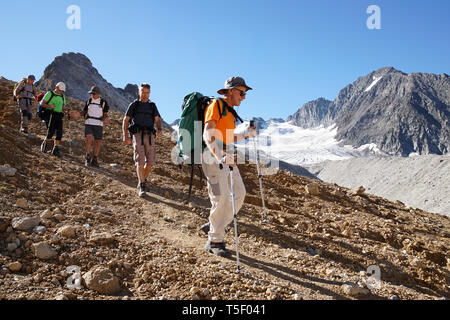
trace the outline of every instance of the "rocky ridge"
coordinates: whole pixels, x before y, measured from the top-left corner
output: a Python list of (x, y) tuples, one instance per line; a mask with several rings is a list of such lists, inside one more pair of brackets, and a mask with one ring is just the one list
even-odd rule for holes
[(450, 152), (450, 77), (445, 73), (440, 75), (423, 73), (416, 73), (406, 74), (391, 67), (385, 67), (360, 78), (340, 91), (333, 103), (322, 98), (308, 103), (287, 119), (297, 125), (305, 128), (334, 125), (338, 127), (336, 139), (344, 143), (359, 147), (366, 144), (374, 143), (382, 150), (392, 155), (407, 156), (412, 153), (441, 155)]

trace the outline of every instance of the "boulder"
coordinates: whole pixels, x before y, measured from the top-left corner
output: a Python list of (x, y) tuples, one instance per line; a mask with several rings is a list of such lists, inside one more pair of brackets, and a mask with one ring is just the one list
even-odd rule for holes
[(97, 292), (101, 294), (108, 295), (112, 295), (117, 293), (120, 291), (121, 287), (119, 278), (113, 275), (113, 274), (108, 268), (101, 266), (96, 266), (82, 276), (83, 283), (86, 287)]
[(37, 217), (18, 218), (14, 218), (12, 221), (12, 226), (15, 230), (24, 231), (30, 231), (34, 229), (35, 227), (39, 225), (40, 221), (40, 216), (35, 216)]
[(32, 250), (35, 255), (38, 259), (45, 260), (51, 259), (57, 256), (57, 253), (48, 243), (44, 242), (39, 242), (41, 243), (33, 244), (32, 246)]
[(114, 236), (108, 232), (99, 232), (101, 233), (94, 232), (91, 236), (89, 240), (92, 243), (103, 245), (114, 243), (115, 239), (116, 240)]
[(75, 228), (72, 226), (64, 226), (60, 228), (59, 228), (57, 232), (57, 234), (61, 236), (62, 237), (67, 238), (71, 238), (75, 237), (76, 233)]

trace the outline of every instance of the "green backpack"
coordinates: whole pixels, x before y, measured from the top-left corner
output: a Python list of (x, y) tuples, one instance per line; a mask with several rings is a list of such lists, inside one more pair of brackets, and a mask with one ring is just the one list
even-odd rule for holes
[[(204, 122), (204, 116), (206, 108), (213, 102), (214, 98), (205, 96), (198, 92), (194, 92), (186, 96), (183, 103), (181, 119), (179, 123), (179, 132), (178, 136), (179, 156), (183, 159), (182, 163), (192, 164), (194, 159), (196, 164), (200, 164), (201, 154), (206, 147), (206, 145), (203, 140)], [(222, 99), (218, 98), (218, 106), (220, 118), (224, 115), (227, 115), (226, 105)]]
[[(235, 118), (242, 122), (243, 121), (232, 108), (226, 108), (226, 103), (220, 98), (207, 97), (198, 92), (194, 92), (185, 97), (182, 106), (182, 113), (179, 125), (177, 145), (178, 145), (180, 161), (177, 162), (191, 165), (191, 174), (188, 201), (189, 203), (192, 188), (194, 168), (194, 164), (201, 164), (201, 157), (206, 145), (203, 139), (203, 134), (205, 125), (204, 120), (205, 109), (216, 99), (219, 101), (218, 106), (220, 119), (224, 116), (226, 116), (228, 111), (232, 113)], [(202, 181), (202, 171), (200, 167), (200, 181)]]

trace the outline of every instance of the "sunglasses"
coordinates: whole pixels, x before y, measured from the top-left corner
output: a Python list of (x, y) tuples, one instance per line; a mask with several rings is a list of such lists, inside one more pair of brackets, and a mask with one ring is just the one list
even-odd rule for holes
[(235, 88), (234, 89), (240, 92), (240, 96), (242, 97), (246, 96), (246, 92), (242, 90)]

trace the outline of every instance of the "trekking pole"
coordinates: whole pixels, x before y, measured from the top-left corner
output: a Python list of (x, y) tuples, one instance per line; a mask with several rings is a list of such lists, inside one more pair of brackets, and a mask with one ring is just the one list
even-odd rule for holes
[(17, 99), (18, 115), (18, 132), (20, 136), (21, 128), (21, 116), (20, 107), (20, 103), (19, 99)]
[(238, 236), (237, 219), (237, 215), (235, 199), (234, 182), (233, 171), (233, 167), (229, 166), (230, 171), (230, 175), (232, 192), (232, 200), (234, 219), (235, 238), (236, 242), (236, 252), (237, 270), (238, 274), (240, 272), (240, 268), (239, 251), (239, 241)]
[(68, 129), (69, 133), (69, 150), (71, 156), (72, 154), (72, 146), (71, 133), (70, 118), (70, 113), (68, 113), (68, 125), (69, 131)]
[[(253, 139), (256, 156), (257, 169), (259, 182), (261, 196), (263, 208), (263, 218), (262, 222), (266, 223), (267, 222), (268, 222), (267, 216), (267, 212), (265, 204), (263, 188), (262, 187), (262, 177), (260, 165), (259, 150), (257, 149), (256, 138), (254, 137)], [(250, 121), (250, 127), (254, 126), (254, 120)]]
[(53, 115), (53, 110), (50, 115), (49, 121), (47, 127), (47, 132), (45, 138), (44, 136), (44, 141), (42, 145), (41, 146), (41, 152), (45, 153), (47, 145), (47, 137), (48, 137), (51, 124)]

